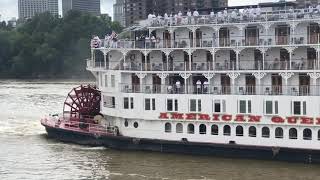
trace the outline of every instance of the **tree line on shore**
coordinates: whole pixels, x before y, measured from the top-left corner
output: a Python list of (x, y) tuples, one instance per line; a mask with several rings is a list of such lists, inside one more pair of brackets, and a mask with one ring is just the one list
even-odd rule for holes
[(90, 76), (86, 69), (86, 63), (85, 59), (90, 57), (90, 40), (92, 35), (97, 35), (101, 37), (114, 31), (119, 32), (123, 29), (118, 23), (114, 22), (107, 16), (96, 17), (89, 14), (76, 11), (71, 11), (63, 18), (56, 17), (48, 13), (39, 14), (21, 24), (16, 28), (9, 27), (5, 22), (0, 22), (0, 78), (85, 78)]

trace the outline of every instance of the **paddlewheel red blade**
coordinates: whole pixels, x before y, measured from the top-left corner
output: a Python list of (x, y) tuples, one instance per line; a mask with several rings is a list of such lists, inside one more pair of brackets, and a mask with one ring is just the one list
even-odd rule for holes
[(82, 85), (80, 86), (72, 89), (68, 94), (64, 103), (63, 115), (67, 118), (79, 119), (85, 117), (94, 117), (94, 116), (99, 114), (100, 113), (100, 109), (101, 93), (95, 86), (87, 85)]

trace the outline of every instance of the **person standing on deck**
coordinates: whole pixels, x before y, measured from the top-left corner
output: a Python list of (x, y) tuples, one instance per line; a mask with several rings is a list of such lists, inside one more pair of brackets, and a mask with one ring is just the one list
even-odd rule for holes
[(191, 24), (192, 16), (192, 12), (191, 14), (190, 8), (187, 13), (188, 23), (189, 24)]

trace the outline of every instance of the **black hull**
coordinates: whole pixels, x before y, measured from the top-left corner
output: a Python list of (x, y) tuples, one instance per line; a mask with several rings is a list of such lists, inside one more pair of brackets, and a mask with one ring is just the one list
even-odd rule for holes
[(126, 150), (135, 150), (152, 151), (172, 153), (194, 154), (201, 155), (210, 155), (222, 157), (237, 158), (245, 158), (269, 160), (276, 160), (292, 162), (315, 163), (320, 163), (320, 151), (318, 150), (303, 149), (281, 148), (254, 146), (249, 146), (233, 144), (224, 144), (202, 143), (178, 141), (170, 141), (151, 139), (141, 139), (119, 136), (96, 136), (96, 135), (78, 132), (61, 129), (48, 126), (45, 127), (49, 137), (65, 142), (68, 142), (82, 145), (97, 146), (103, 146), (115, 149)]

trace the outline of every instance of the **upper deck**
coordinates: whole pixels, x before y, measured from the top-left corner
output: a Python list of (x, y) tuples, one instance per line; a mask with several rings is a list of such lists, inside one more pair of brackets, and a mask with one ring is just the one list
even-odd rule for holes
[(114, 49), (141, 50), (148, 49), (152, 50), (173, 49), (199, 49), (226, 48), (235, 49), (255, 47), (263, 48), (280, 47), (290, 47), (311, 46), (319, 49), (319, 33), (320, 13), (320, 5), (318, 9), (314, 8), (304, 9), (293, 9), (272, 11), (270, 8), (255, 8), (240, 10), (226, 10), (218, 12), (214, 14), (194, 16), (180, 16), (178, 15), (166, 17), (150, 17), (146, 20), (140, 22), (140, 26), (127, 29), (134, 32), (130, 38), (120, 39), (116, 41), (104, 40), (95, 48), (108, 49)]

